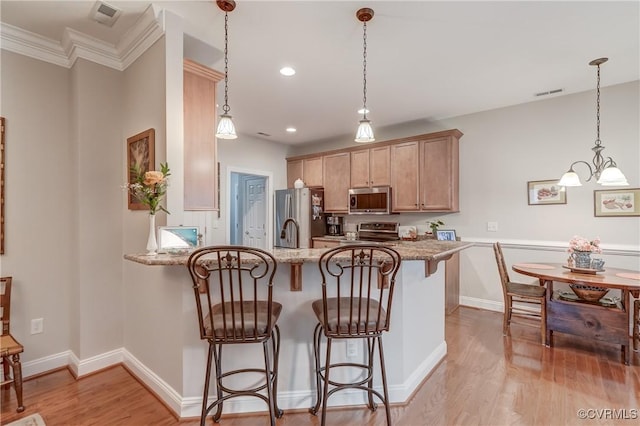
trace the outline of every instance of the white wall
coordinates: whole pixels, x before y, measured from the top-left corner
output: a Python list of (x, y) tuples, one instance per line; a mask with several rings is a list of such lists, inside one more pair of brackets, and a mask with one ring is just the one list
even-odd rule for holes
[[(75, 146), (70, 127), (70, 75), (67, 69), (1, 50), (1, 115), (6, 118), (5, 221), (5, 254), (0, 257), (0, 274), (13, 277), (11, 330), (26, 348), (23, 359), (28, 361), (67, 350), (73, 342), (78, 342), (79, 335), (70, 336), (70, 316), (77, 312), (77, 306), (72, 306), (71, 286), (75, 278), (73, 269), (76, 251), (75, 202), (77, 197), (73, 161)], [(44, 334), (30, 335), (28, 330), (32, 318), (44, 318)]]

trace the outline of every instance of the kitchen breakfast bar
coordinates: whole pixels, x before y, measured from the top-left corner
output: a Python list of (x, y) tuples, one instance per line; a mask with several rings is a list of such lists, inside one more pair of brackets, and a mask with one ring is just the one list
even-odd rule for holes
[[(125, 254), (126, 268), (138, 278), (137, 282), (127, 284), (126, 292), (132, 294), (125, 308), (137, 320), (126, 323), (131, 358), (123, 362), (180, 417), (198, 417), (200, 410), (208, 344), (200, 340), (191, 280), (186, 265), (188, 256)], [(417, 241), (399, 241), (391, 245), (401, 254), (402, 264), (397, 276), (391, 317), (390, 332), (384, 335), (386, 364), (390, 403), (406, 403), (416, 389), (447, 353), (444, 325), (445, 315), (445, 261), (472, 244), (458, 241), (421, 240)], [(284, 409), (307, 409), (314, 404), (315, 388), (312, 334), (317, 323), (310, 303), (322, 297), (318, 259), (327, 248), (301, 249), (270, 249), (278, 264), (274, 285), (274, 299), (284, 306), (278, 322), (281, 334), (280, 363), (278, 385), (278, 405)], [(242, 344), (225, 348), (225, 363), (231, 368), (263, 363), (261, 351), (247, 350)], [(224, 413), (266, 411), (268, 407), (257, 398), (234, 398), (225, 403)], [(329, 406), (361, 405), (366, 402), (366, 393), (359, 391), (344, 391), (329, 399)], [(332, 357), (337, 361), (342, 357), (345, 362), (362, 360), (364, 347), (359, 347), (347, 357), (346, 343), (341, 350), (335, 342)], [(382, 388), (378, 377), (373, 387)], [(156, 301), (149, 307), (149, 299)]]

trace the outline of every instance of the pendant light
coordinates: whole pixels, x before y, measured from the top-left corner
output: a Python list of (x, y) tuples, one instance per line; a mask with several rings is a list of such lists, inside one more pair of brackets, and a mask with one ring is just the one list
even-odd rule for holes
[(355, 142), (364, 143), (375, 141), (374, 135), (370, 120), (367, 119), (366, 94), (366, 79), (367, 57), (367, 41), (366, 30), (367, 22), (373, 18), (374, 12), (371, 8), (361, 8), (356, 12), (356, 16), (359, 21), (363, 23), (363, 110), (363, 118), (361, 119), (356, 133)]
[(229, 115), (230, 108), (228, 104), (228, 13), (234, 10), (236, 6), (235, 0), (217, 0), (216, 3), (220, 9), (225, 12), (225, 45), (224, 52), (225, 74), (225, 83), (223, 113), (221, 114), (216, 133), (216, 137), (222, 139), (236, 139), (237, 137), (236, 131), (230, 113)]
[(628, 186), (629, 184), (626, 178), (617, 166), (614, 160), (610, 157), (604, 158), (600, 152), (605, 148), (601, 145), (600, 134), (600, 65), (608, 61), (608, 58), (599, 58), (588, 63), (592, 66), (597, 66), (597, 121), (596, 125), (597, 131), (597, 136), (595, 142), (595, 146), (591, 148), (595, 153), (594, 157), (592, 161), (593, 167), (588, 163), (584, 161), (576, 161), (571, 164), (570, 168), (562, 177), (558, 184), (562, 186), (581, 186), (580, 178), (573, 168), (573, 166), (579, 163), (585, 164), (588, 167), (590, 174), (586, 181), (590, 181), (593, 176), (597, 179), (597, 183), (606, 186)]

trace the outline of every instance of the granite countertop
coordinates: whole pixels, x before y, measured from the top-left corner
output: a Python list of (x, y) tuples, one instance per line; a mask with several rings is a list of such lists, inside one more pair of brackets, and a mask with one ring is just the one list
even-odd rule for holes
[[(456, 252), (472, 246), (472, 243), (457, 241), (419, 240), (417, 241), (397, 241), (387, 245), (397, 250), (401, 256), (403, 260), (417, 260), (438, 261), (448, 257)], [(321, 254), (330, 249), (327, 248), (298, 249), (274, 248), (270, 251), (278, 262), (295, 264), (309, 262), (317, 262)], [(151, 256), (143, 254), (125, 254), (124, 258), (131, 261), (146, 265), (186, 265), (189, 255), (179, 255), (159, 254)]]

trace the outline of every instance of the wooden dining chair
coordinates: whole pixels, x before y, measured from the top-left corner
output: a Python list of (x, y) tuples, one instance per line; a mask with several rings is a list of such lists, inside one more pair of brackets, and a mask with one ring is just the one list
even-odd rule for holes
[[(393, 249), (381, 246), (357, 245), (348, 245), (334, 248), (323, 253), (319, 260), (321, 278), (322, 298), (312, 302), (312, 308), (318, 322), (314, 332), (314, 351), (317, 398), (315, 406), (309, 410), (314, 416), (321, 410), (321, 426), (326, 424), (327, 399), (336, 392), (349, 389), (358, 389), (367, 392), (368, 408), (374, 412), (377, 406), (374, 401), (374, 395), (385, 405), (387, 425), (391, 426), (391, 417), (383, 349), (382, 334), (389, 331), (392, 301), (396, 275), (401, 263), (400, 255)], [(367, 350), (363, 362), (343, 362), (330, 360), (333, 339), (344, 339), (365, 341)], [(354, 382), (345, 382), (330, 378), (331, 371), (345, 368), (354, 369), (362, 373)], [(382, 382), (382, 394), (374, 389), (374, 359), (377, 344), (380, 367), (379, 376)], [(327, 340), (324, 364), (321, 360), (320, 348), (322, 335)]]
[(0, 355), (3, 367), (3, 380), (0, 385), (6, 388), (13, 384), (16, 394), (18, 406), (16, 411), (20, 412), (24, 411), (23, 396), (22, 372), (20, 358), (20, 354), (24, 351), (24, 347), (10, 334), (10, 317), (11, 297), (12, 277), (2, 277), (0, 280), (0, 316), (2, 323), (2, 333), (0, 337)]
[(546, 345), (546, 290), (543, 286), (528, 284), (514, 282), (510, 280), (500, 243), (496, 242), (493, 246), (502, 286), (504, 303), (503, 331), (503, 335), (508, 335), (510, 332), (510, 325), (514, 317), (540, 321), (536, 324), (528, 321), (523, 321), (522, 324), (530, 326), (536, 326), (540, 327), (541, 344)]
[[(252, 396), (264, 400), (268, 405), (271, 426), (275, 426), (275, 419), (282, 417), (283, 411), (278, 408), (277, 399), (278, 365), (280, 342), (280, 333), (277, 322), (283, 306), (272, 298), (274, 279), (277, 266), (275, 258), (269, 253), (261, 249), (242, 246), (211, 246), (198, 249), (189, 256), (187, 267), (192, 278), (201, 340), (207, 340), (209, 345), (200, 424), (204, 425), (207, 414), (215, 408), (213, 420), (216, 424), (222, 415), (223, 402), (231, 398)], [(242, 345), (259, 344), (263, 345), (264, 368), (244, 368), (232, 370), (223, 368), (222, 357), (223, 345)], [(209, 383), (213, 365), (215, 365), (215, 373), (217, 398), (208, 405)], [(243, 378), (255, 380), (257, 374), (263, 376), (262, 380), (248, 382), (249, 386), (242, 388), (226, 381)]]

